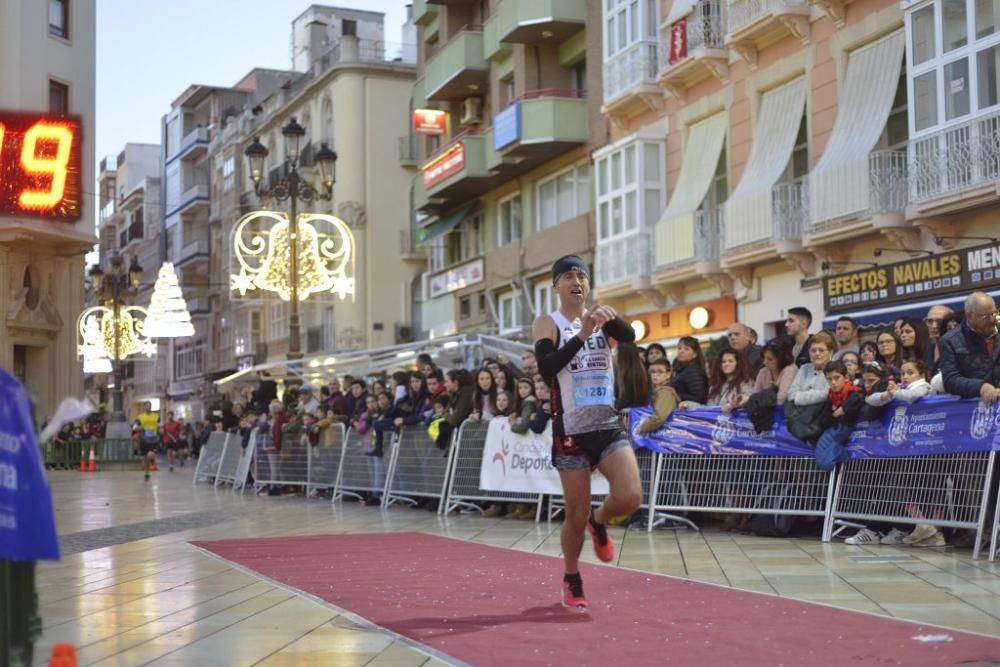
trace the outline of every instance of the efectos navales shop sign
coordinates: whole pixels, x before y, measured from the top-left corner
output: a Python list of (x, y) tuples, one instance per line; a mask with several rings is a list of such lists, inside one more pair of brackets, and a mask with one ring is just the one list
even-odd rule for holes
[(984, 289), (1000, 285), (1000, 244), (991, 244), (950, 251), (930, 256), (827, 277), (823, 278), (824, 302), (828, 313), (853, 309), (861, 305), (879, 305)]

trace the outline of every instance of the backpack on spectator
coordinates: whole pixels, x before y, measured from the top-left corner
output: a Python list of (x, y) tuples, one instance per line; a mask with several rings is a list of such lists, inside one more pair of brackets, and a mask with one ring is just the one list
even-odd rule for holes
[[(797, 518), (795, 515), (758, 513), (753, 515), (749, 523), (749, 527), (752, 533), (758, 536), (777, 537), (786, 537), (792, 532)], [(760, 495), (755, 503), (755, 508), (761, 510), (774, 510), (781, 509), (792, 504), (788, 485), (769, 484), (763, 488)]]

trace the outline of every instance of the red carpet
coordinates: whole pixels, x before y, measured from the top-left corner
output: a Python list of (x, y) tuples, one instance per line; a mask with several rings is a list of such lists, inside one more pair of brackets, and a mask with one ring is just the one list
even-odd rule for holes
[[(473, 665), (597, 665), (616, 667), (639, 665), (783, 665), (790, 667), (821, 665), (943, 665), (1000, 660), (1000, 640), (936, 628), (823, 606), (609, 567), (582, 565), (585, 587), (592, 606), (589, 615), (566, 611), (558, 604), (561, 559), (417, 533), (396, 533), (225, 540), (193, 543), (228, 560), (341, 607), (383, 627)], [(922, 643), (913, 636), (945, 633), (954, 639), (946, 643)]]

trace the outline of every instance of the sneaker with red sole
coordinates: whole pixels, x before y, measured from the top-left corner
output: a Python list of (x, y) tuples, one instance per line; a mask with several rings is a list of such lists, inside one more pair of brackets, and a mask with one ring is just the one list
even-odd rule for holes
[(562, 597), (561, 602), (563, 607), (578, 611), (587, 611), (589, 604), (583, 592), (582, 580), (578, 573), (576, 576), (565, 575), (562, 584)]
[(595, 553), (600, 560), (604, 562), (610, 562), (614, 560), (615, 556), (614, 544), (604, 524), (600, 524), (594, 521), (593, 516), (588, 519), (587, 525), (587, 529), (592, 538)]

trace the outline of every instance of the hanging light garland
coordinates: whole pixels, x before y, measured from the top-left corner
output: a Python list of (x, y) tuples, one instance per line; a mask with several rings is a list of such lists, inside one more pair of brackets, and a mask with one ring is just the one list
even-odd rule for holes
[[(272, 292), (285, 301), (291, 300), (291, 238), (289, 220), (284, 213), (269, 211), (255, 211), (244, 216), (234, 228), (231, 253), (231, 291), (239, 293), (239, 297), (262, 298), (260, 292)], [(298, 301), (304, 301), (312, 295), (334, 295), (343, 300), (355, 297), (355, 241), (350, 229), (341, 219), (330, 215), (309, 213), (298, 216)]]
[(145, 326), (145, 335), (150, 338), (176, 338), (193, 336), (195, 331), (173, 264), (166, 261), (161, 267), (152, 293)]

